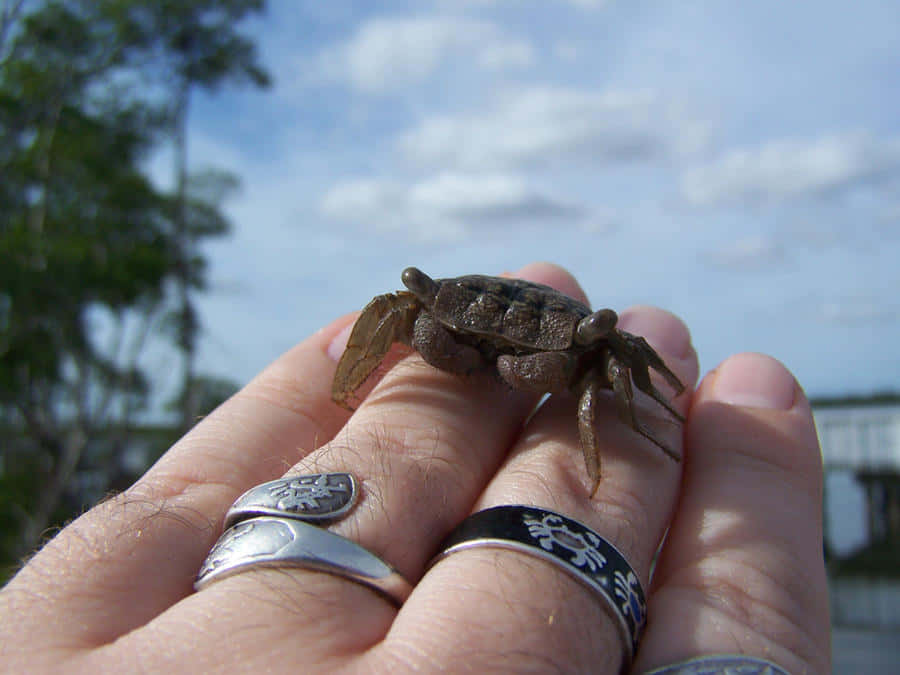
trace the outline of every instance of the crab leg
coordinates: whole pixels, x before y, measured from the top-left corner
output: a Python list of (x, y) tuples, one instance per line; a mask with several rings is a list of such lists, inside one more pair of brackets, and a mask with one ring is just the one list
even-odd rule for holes
[(439, 323), (428, 312), (422, 312), (415, 321), (413, 329), (412, 347), (417, 350), (426, 362), (438, 369), (457, 374), (468, 374), (484, 368), (487, 364), (479, 351), (474, 347), (458, 342), (453, 334)]
[(653, 368), (663, 376), (669, 384), (675, 391), (678, 396), (686, 389), (677, 376), (668, 368), (663, 360), (649, 344), (644, 337), (626, 334), (631, 340), (639, 346), (639, 349), (646, 359), (647, 365)]
[(363, 310), (356, 322), (348, 339), (347, 346), (338, 363), (332, 386), (332, 399), (342, 407), (352, 408), (347, 400), (365, 381), (380, 364), (394, 342), (410, 343), (415, 319), (420, 309), (418, 301), (411, 293), (398, 292), (376, 296)]
[(613, 352), (622, 355), (627, 355), (630, 365), (631, 375), (637, 388), (648, 395), (665, 408), (674, 417), (683, 423), (685, 419), (682, 414), (675, 409), (668, 400), (652, 383), (649, 370), (651, 367), (662, 375), (678, 395), (682, 393), (685, 387), (643, 337), (633, 335), (624, 331), (618, 330), (616, 335), (611, 333), (610, 340), (613, 344)]
[(658, 390), (652, 383), (646, 363), (632, 365), (632, 377), (637, 388), (647, 394), (664, 407), (665, 407), (670, 414), (683, 423), (685, 419)]
[[(643, 426), (637, 419), (634, 407), (634, 397), (629, 370), (628, 366), (621, 362), (611, 354), (607, 358), (607, 377), (615, 395), (620, 417), (622, 421), (628, 424), (637, 432), (651, 441), (676, 462), (682, 458), (674, 451), (653, 435), (650, 430)], [(635, 376), (635, 382), (641, 390), (649, 394), (639, 383), (639, 379)], [(674, 411), (667, 404), (666, 407), (681, 420), (681, 415)], [(646, 381), (653, 391), (659, 394), (649, 383), (649, 374)], [(657, 401), (661, 400), (653, 396)], [(647, 373), (645, 368), (643, 373)]]
[(579, 399), (577, 414), (579, 434), (588, 475), (595, 481), (590, 494), (591, 499), (595, 495), (600, 483), (600, 459), (599, 444), (596, 432), (595, 421), (595, 411), (597, 407), (598, 393), (602, 386), (599, 379), (595, 377), (588, 377)]

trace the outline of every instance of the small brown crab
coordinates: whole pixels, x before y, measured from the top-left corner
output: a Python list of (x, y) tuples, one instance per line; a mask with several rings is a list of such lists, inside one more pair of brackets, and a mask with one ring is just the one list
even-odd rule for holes
[(644, 339), (616, 328), (617, 314), (609, 308), (593, 312), (583, 304), (547, 286), (517, 279), (476, 275), (434, 280), (413, 266), (404, 270), (401, 278), (408, 290), (376, 296), (363, 310), (352, 331), (333, 380), (332, 399), (345, 407), (351, 407), (348, 400), (383, 360), (393, 343), (398, 342), (411, 346), (432, 366), (461, 375), (491, 369), (513, 388), (538, 393), (557, 393), (570, 390), (579, 397), (577, 419), (585, 462), (596, 491), (600, 476), (599, 446), (594, 423), (595, 401), (601, 388), (612, 388), (622, 420), (677, 461), (681, 458), (638, 421), (634, 410), (632, 382), (683, 423), (684, 419), (651, 382), (650, 368), (660, 373), (679, 395), (685, 387)]

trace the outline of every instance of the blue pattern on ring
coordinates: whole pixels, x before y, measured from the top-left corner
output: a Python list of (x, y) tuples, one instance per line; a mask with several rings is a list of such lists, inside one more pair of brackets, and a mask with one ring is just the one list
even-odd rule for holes
[(507, 505), (485, 509), (469, 516), (453, 530), (444, 542), (436, 560), (460, 549), (478, 545), (508, 547), (523, 551), (530, 551), (535, 555), (553, 561), (582, 582), (603, 596), (624, 634), (627, 663), (633, 659), (647, 618), (646, 600), (639, 579), (623, 555), (612, 545), (582, 523), (546, 509), (521, 505)]
[(526, 510), (521, 521), (527, 526), (529, 535), (545, 550), (560, 555), (553, 547), (557, 547), (571, 554), (568, 562), (596, 580), (605, 588), (612, 591), (619, 600), (618, 608), (629, 624), (636, 644), (646, 620), (646, 605), (638, 579), (622, 557), (618, 555), (626, 570), (618, 569), (612, 571), (612, 584), (609, 575), (601, 572), (610, 566), (605, 551), (609, 554), (611, 546), (582, 524), (552, 512), (542, 510), (543, 518)]

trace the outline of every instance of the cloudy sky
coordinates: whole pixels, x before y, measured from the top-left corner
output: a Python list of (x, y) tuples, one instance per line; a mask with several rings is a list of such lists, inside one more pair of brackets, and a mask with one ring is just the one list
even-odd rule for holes
[(651, 303), (670, 309), (688, 321), (705, 372), (734, 351), (771, 352), (795, 372), (810, 394), (863, 393), (900, 386), (900, 19), (900, 5), (879, 0), (722, 2), (615, 0), (444, 0), (378, 3), (271, 0), (267, 16), (247, 24), (276, 83), (269, 91), (227, 90), (195, 100), (190, 153), (195, 167), (220, 166), (241, 175), (244, 187), (226, 208), (234, 223), (234, 236), (208, 247), (213, 290), (200, 301), (206, 333), (200, 369), (244, 382), (285, 349), (341, 314), (360, 307), (376, 294), (397, 288), (401, 269), (414, 264), (433, 276), (502, 272), (542, 258), (574, 271), (595, 307)]

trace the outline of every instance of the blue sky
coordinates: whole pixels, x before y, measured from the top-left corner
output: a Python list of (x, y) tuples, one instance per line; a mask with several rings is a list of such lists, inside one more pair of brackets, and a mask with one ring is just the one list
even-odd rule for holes
[[(731, 353), (748, 350), (771, 353), (793, 370), (811, 395), (900, 388), (900, 30), (900, 5), (873, 0), (854, 2), (664, 2), (580, 0), (473, 0), (365, 3), (272, 0), (266, 17), (247, 24), (275, 81), (270, 91), (229, 90), (197, 98), (192, 111), (190, 156), (194, 167), (221, 166), (242, 176), (243, 188), (227, 205), (234, 236), (206, 247), (213, 288), (199, 302), (206, 334), (200, 353), (200, 369), (245, 382), (281, 352), (344, 312), (360, 308), (375, 294), (398, 288), (401, 269), (414, 264), (433, 276), (503, 272), (540, 258), (565, 265), (578, 277), (595, 307), (653, 303), (679, 313), (689, 324), (705, 372)], [(153, 169), (164, 181), (167, 158), (159, 157)]]

